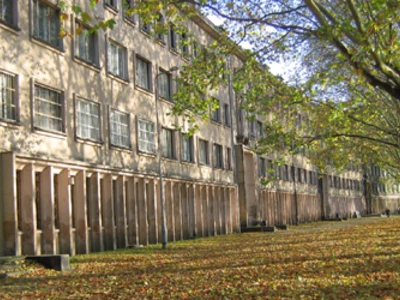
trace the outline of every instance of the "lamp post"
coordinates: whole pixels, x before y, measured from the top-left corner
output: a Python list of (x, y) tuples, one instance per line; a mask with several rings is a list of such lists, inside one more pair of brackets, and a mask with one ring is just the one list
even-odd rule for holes
[[(156, 75), (155, 80), (156, 84), (155, 93), (155, 98), (156, 118), (158, 138), (158, 149), (157, 153), (158, 157), (159, 184), (160, 188), (161, 216), (161, 225), (162, 245), (162, 249), (167, 249), (167, 229), (166, 225), (165, 202), (165, 195), (163, 183), (162, 164), (162, 158), (161, 135), (161, 125), (159, 121), (159, 112), (158, 108), (159, 94), (159, 76), (167, 74), (162, 72)], [(175, 66), (170, 68), (169, 72), (173, 72), (178, 70), (178, 66)]]

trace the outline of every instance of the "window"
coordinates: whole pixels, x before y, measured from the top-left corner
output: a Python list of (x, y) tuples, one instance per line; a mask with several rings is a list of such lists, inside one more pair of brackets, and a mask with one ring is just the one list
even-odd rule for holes
[(262, 177), (266, 177), (266, 166), (265, 162), (266, 164), (265, 158), (259, 157), (259, 176)]
[(100, 123), (99, 119), (100, 111), (100, 107), (98, 103), (87, 101), (77, 97), (76, 102), (76, 122), (77, 128), (76, 133), (78, 138), (88, 139), (98, 141), (100, 140)]
[(177, 43), (176, 36), (175, 27), (172, 23), (170, 26), (169, 33), (169, 45), (171, 49), (176, 50), (177, 48)]
[(89, 63), (95, 65), (99, 65), (98, 61), (97, 34), (89, 32), (89, 29), (84, 27), (78, 20), (75, 24), (76, 31), (81, 33), (75, 35), (75, 57), (76, 57)]
[(126, 61), (126, 49), (119, 45), (111, 41), (109, 42), (108, 61), (108, 72), (120, 78), (125, 79), (127, 78)]
[(255, 126), (254, 121), (250, 121), (248, 122), (249, 130), (249, 134), (251, 137), (255, 137), (255, 128), (254, 128)]
[(134, 0), (124, 0), (123, 3), (124, 11), (124, 15), (125, 19), (129, 21), (130, 22), (135, 23), (134, 14), (132, 14), (131, 10), (134, 6)]
[(189, 40), (186, 33), (182, 33), (181, 37), (182, 49), (182, 54), (184, 58), (188, 58), (189, 56)]
[(261, 138), (263, 135), (263, 129), (262, 122), (258, 121), (256, 121), (256, 133), (258, 138)]
[(151, 90), (151, 63), (142, 59), (138, 57), (136, 59), (136, 85), (147, 90)]
[(212, 121), (219, 122), (220, 122), (220, 109), (219, 107), (217, 108), (212, 112), (212, 116), (211, 117)]
[(304, 183), (307, 183), (307, 170), (303, 169), (303, 179)]
[(182, 134), (182, 161), (189, 162), (194, 162), (194, 161), (193, 152), (194, 154), (193, 147), (193, 137), (191, 136), (187, 136), (184, 134)]
[(149, 34), (151, 30), (151, 26), (149, 22), (145, 23), (144, 23), (142, 19), (140, 19), (140, 29), (144, 32), (148, 34), (148, 32)]
[(308, 176), (309, 180), (309, 184), (312, 185), (314, 185), (314, 179), (315, 181), (313, 174), (312, 170), (311, 172), (310, 170)]
[(161, 73), (158, 77), (160, 98), (161, 97), (170, 100), (171, 98), (171, 74), (168, 73), (164, 71), (160, 71)]
[(33, 34), (34, 38), (36, 38), (58, 48), (62, 48), (62, 39), (59, 38), (60, 28), (60, 13), (59, 9), (42, 2), (38, 0), (33, 0), (34, 25)]
[(193, 41), (193, 57), (195, 58), (199, 56), (199, 46), (197, 41)]
[(229, 106), (228, 104), (224, 104), (224, 125), (226, 126), (230, 126), (230, 113)]
[(302, 181), (302, 169), (298, 168), (297, 171), (298, 171), (297, 174), (298, 172), (297, 177), (297, 181), (301, 183)]
[(117, 0), (104, 0), (104, 3), (105, 5), (110, 7), (114, 9), (117, 9)]
[(229, 148), (226, 148), (226, 169), (228, 170), (232, 170), (232, 167), (231, 148), (227, 147)]
[(0, 119), (10, 120), (17, 121), (17, 107), (16, 84), (16, 76), (14, 75), (3, 72), (0, 72)]
[(208, 147), (208, 142), (204, 140), (199, 140), (199, 163), (204, 165), (208, 165), (209, 164)]
[(161, 42), (161, 43), (165, 44), (165, 36), (164, 32), (165, 22), (164, 16), (162, 14), (158, 14), (156, 18), (156, 22), (155, 29), (157, 33), (156, 32), (156, 37), (157, 41)]
[(221, 120), (220, 112), (220, 108), (219, 101), (216, 99), (214, 99), (215, 102), (217, 106), (216, 108), (215, 106), (213, 112), (212, 110), (211, 120), (216, 122), (220, 122)]
[(285, 181), (289, 181), (289, 166), (285, 164), (283, 167), (283, 180)]
[(213, 167), (216, 168), (223, 168), (223, 149), (221, 145), (217, 144), (213, 144)]
[(128, 148), (130, 147), (129, 126), (129, 115), (118, 111), (111, 108), (110, 113), (110, 141), (111, 145)]
[(163, 128), (162, 129), (161, 134), (162, 142), (161, 140), (162, 146), (162, 153), (164, 157), (171, 158), (175, 158), (175, 151), (174, 147), (175, 143), (174, 138), (174, 131), (169, 129)]
[(139, 130), (138, 131), (138, 147), (139, 151), (150, 153), (155, 153), (155, 138), (154, 127), (154, 123), (149, 121), (139, 120), (138, 125)]
[(17, 4), (18, 1), (12, 0), (0, 0), (0, 21), (4, 22), (10, 25), (17, 26), (16, 22)]
[(64, 104), (63, 98), (61, 92), (53, 90), (43, 87), (39, 85), (34, 85), (34, 126), (40, 128), (53, 131), (60, 132), (64, 132), (63, 115)]

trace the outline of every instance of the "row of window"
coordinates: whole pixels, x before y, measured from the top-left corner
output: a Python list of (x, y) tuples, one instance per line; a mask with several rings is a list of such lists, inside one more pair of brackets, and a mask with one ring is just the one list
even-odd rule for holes
[[(48, 87), (37, 83), (33, 83), (32, 105), (33, 109), (33, 125), (35, 129), (43, 130), (59, 134), (65, 133), (65, 102), (63, 92)], [(98, 143), (102, 143), (100, 104), (81, 97), (74, 96), (76, 138)], [(18, 76), (4, 71), (0, 71), (0, 119), (13, 122), (19, 122), (17, 87)], [(130, 132), (130, 115), (109, 107), (109, 123), (110, 145), (125, 148), (131, 149)], [(137, 125), (138, 147), (139, 152), (156, 153), (155, 134), (155, 124), (150, 121), (138, 119)], [(162, 127), (162, 148), (163, 156), (177, 160), (176, 137), (176, 131)], [(181, 142), (182, 160), (188, 162), (194, 162), (194, 154), (193, 137), (182, 135)], [(210, 165), (209, 145), (207, 140), (199, 140), (199, 164)], [(213, 167), (218, 168), (224, 168), (223, 149), (222, 145), (213, 144)], [(231, 169), (231, 149), (226, 148), (226, 169)]]
[(259, 177), (266, 177), (270, 176), (279, 180), (291, 182), (295, 181), (296, 182), (303, 183), (311, 185), (317, 185), (318, 181), (317, 174), (316, 172), (284, 164), (280, 166), (276, 164), (273, 164), (272, 160), (267, 160), (263, 157), (259, 157), (259, 161), (258, 165), (259, 169)]
[(359, 191), (363, 188), (362, 187), (359, 181), (357, 180), (348, 179), (335, 176), (331, 175), (333, 176), (329, 176), (329, 184), (331, 188), (346, 189), (351, 190), (355, 190)]
[(399, 193), (400, 191), (400, 184), (392, 184), (376, 183), (372, 183), (371, 186), (372, 191), (376, 194), (381, 193)]

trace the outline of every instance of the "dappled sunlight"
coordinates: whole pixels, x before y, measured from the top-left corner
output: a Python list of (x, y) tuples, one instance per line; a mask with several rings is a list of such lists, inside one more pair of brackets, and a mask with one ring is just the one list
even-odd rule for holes
[(387, 297), (397, 300), (400, 265), (400, 243), (397, 232), (400, 228), (400, 217), (391, 218), (368, 218), (351, 220), (344, 222), (321, 222), (291, 227), (289, 231), (279, 231), (275, 233), (254, 233), (229, 235), (170, 243), (168, 249), (163, 251), (159, 245), (86, 255), (79, 255), (72, 258), (73, 272), (64, 274), (48, 270), (37, 270), (17, 278), (3, 279), (0, 290), (6, 299), (26, 298), (75, 299), (79, 298), (100, 299), (165, 298), (232, 298), (243, 297), (247, 298), (318, 299), (343, 299), (354, 298), (381, 299)]

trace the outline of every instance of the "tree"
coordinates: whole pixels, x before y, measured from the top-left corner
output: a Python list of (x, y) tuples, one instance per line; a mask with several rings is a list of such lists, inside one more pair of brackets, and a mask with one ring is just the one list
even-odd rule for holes
[[(128, 9), (128, 13), (136, 13), (149, 22), (156, 20), (161, 10), (178, 25), (186, 17), (190, 18), (194, 14), (213, 14), (224, 20), (220, 38), (199, 56), (181, 70), (178, 81), (180, 88), (175, 97), (176, 103), (173, 113), (189, 119), (196, 129), (196, 116), (201, 115), (206, 120), (210, 109), (217, 107), (212, 98), (207, 96), (209, 91), (217, 88), (222, 81), (226, 80), (223, 57), (233, 52), (241, 54), (242, 65), (231, 74), (233, 88), (242, 108), (247, 110), (250, 115), (273, 115), (265, 125), (270, 134), (259, 142), (257, 151), (264, 152), (273, 150), (293, 154), (305, 147), (311, 148), (308, 155), (312, 161), (322, 167), (333, 161), (339, 169), (352, 160), (362, 163), (373, 161), (387, 168), (397, 171), (400, 167), (400, 131), (399, 127), (400, 99), (400, 61), (399, 56), (400, 38), (400, 3), (396, 0), (245, 0), (238, 1), (225, 0), (143, 0), (135, 2), (135, 7)], [(300, 67), (285, 83), (271, 74), (265, 64), (275, 60), (300, 62)], [(300, 114), (307, 120), (302, 126), (297, 122)], [(243, 43), (250, 51), (241, 49)], [(91, 0), (93, 6), (98, 2)]]

